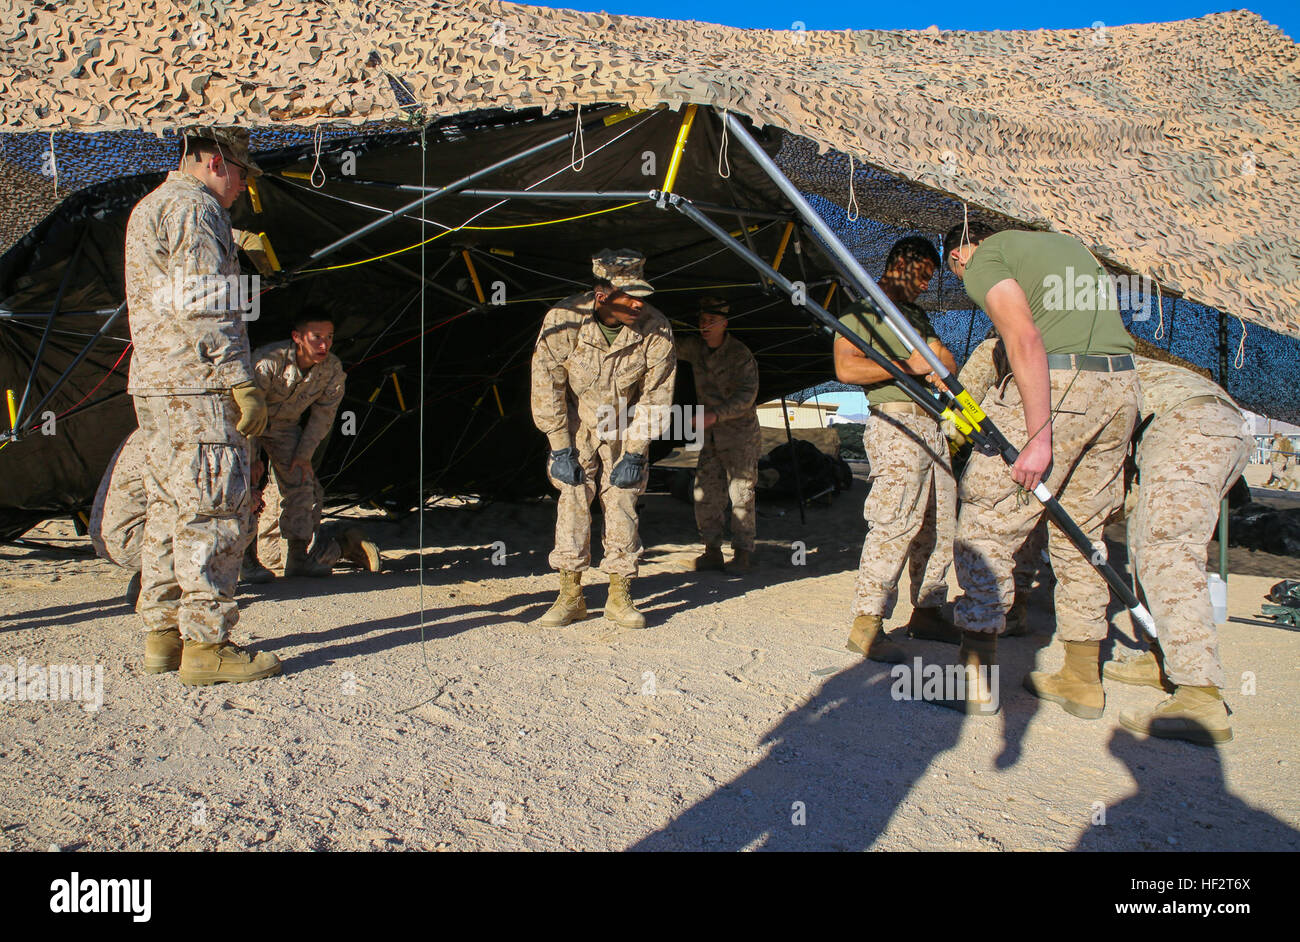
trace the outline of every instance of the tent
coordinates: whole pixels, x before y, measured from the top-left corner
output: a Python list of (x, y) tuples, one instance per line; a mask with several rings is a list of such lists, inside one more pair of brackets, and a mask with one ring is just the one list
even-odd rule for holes
[[(542, 492), (540, 436), (530, 433), (525, 383), (532, 337), (549, 300), (580, 288), (591, 250), (629, 245), (646, 250), (660, 308), (680, 319), (700, 292), (727, 294), (743, 315), (734, 326), (758, 355), (765, 399), (797, 391), (829, 378), (828, 339), (764, 280), (682, 218), (647, 200), (605, 198), (662, 188), (689, 103), (704, 106), (682, 152), (674, 190), (703, 206), (760, 254), (838, 305), (848, 293), (774, 187), (723, 136), (719, 113), (739, 114), (865, 265), (877, 271), (892, 239), (919, 231), (933, 237), (966, 212), (987, 222), (1050, 227), (1079, 236), (1116, 274), (1135, 275), (1130, 326), (1219, 377), (1242, 403), (1282, 419), (1300, 416), (1290, 391), (1299, 358), (1296, 137), (1300, 86), (1295, 43), (1244, 10), (1173, 24), (1016, 33), (744, 31), (702, 24), (567, 12), (501, 3), (360, 2), (337, 8), (295, 0), (181, 4), (165, 0), (30, 7), (0, 2), (0, 193), (0, 384), (22, 391), (37, 364), (22, 429), (38, 428), (32, 404), (54, 389), (45, 408), (61, 416), (57, 435), (29, 431), (0, 449), (2, 531), (84, 505), (112, 448), (134, 421), (123, 389), (129, 338), (121, 322), (72, 366), (121, 299), (120, 238), (130, 206), (175, 163), (175, 127), (198, 122), (251, 125), (259, 161), (271, 170), (259, 189), (261, 212), (241, 205), (235, 224), (267, 232), (285, 267), (321, 267), (268, 294), (251, 332), (255, 344), (280, 337), (298, 309), (335, 311), (360, 434), (331, 440), (322, 471), (333, 496), (409, 508), (420, 485), (411, 439), (423, 414), (425, 487), (513, 495)], [(579, 126), (583, 139), (516, 163), (475, 186), (515, 195), (453, 196), (343, 248), (320, 266), (303, 265), (312, 252), (412, 199), (418, 185), (439, 186)], [(944, 276), (922, 300), (959, 356), (984, 334), (957, 283)], [(518, 195), (526, 187), (590, 195), (543, 200)], [(495, 281), (504, 285), (504, 306), (479, 299)], [(1224, 371), (1220, 351), (1231, 351), (1240, 365)]]

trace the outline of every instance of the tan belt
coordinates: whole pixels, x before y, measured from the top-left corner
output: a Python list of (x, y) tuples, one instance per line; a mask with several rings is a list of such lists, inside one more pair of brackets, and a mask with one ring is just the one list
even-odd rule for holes
[(909, 414), (924, 415), (929, 416), (928, 412), (914, 402), (888, 402), (877, 405), (870, 405), (871, 412), (890, 414)]

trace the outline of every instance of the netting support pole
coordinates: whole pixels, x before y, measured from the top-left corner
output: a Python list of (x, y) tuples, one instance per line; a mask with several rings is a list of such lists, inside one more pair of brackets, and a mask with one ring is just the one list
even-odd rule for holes
[[(1226, 584), (1228, 577), (1228, 528), (1229, 504), (1226, 495), (1221, 502), (1218, 530), (1219, 558), (1219, 574)], [(1219, 312), (1218, 323), (1219, 384), (1226, 392), (1228, 389), (1228, 338), (1227, 313)]]
[(87, 230), (83, 229), (73, 254), (69, 261), (62, 278), (48, 319), (41, 337), (23, 393), (18, 405), (13, 429), (15, 433), (24, 425), (25, 407), (34, 384), (55, 321), (58, 317), (66, 290), (79, 263), (87, 236)]

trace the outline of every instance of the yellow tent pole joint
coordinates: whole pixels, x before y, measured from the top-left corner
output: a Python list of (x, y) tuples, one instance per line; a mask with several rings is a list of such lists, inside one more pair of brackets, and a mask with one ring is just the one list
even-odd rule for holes
[(779, 271), (780, 265), (788, 246), (789, 241), (794, 230), (794, 222), (787, 222), (781, 238), (780, 243), (772, 264), (773, 269)]
[(672, 193), (674, 185), (688, 137), (698, 108), (696, 104), (690, 104), (687, 109), (682, 119), (668, 168), (661, 189), (662, 193)]
[(260, 197), (254, 177), (250, 175), (246, 181), (249, 198), (254, 213), (261, 214), (263, 211)]
[(505, 248), (495, 248), (488, 248), (489, 253), (492, 254), (507, 257), (514, 257), (515, 253), (513, 250)]
[(505, 417), (505, 413), (497, 384), (494, 383), (492, 388), (501, 417)]
[(468, 250), (462, 250), (461, 254), (466, 266), (474, 287), (476, 295), (480, 304), (485, 303), (486, 299), (478, 274)]
[(830, 284), (828, 291), (821, 305), (824, 308), (829, 309), (830, 302), (835, 293), (837, 286), (837, 282), (833, 281)]
[(374, 403), (380, 394), (384, 383), (382, 378), (380, 382), (376, 387), (370, 396), (368, 400), (369, 403)]
[(738, 238), (745, 232), (753, 233), (754, 232), (761, 228), (759, 225), (755, 224), (749, 226), (742, 230), (742, 229), (735, 230), (729, 233), (732, 238)]
[(402, 412), (406, 412), (407, 409), (402, 391), (396, 373), (391, 374), (399, 407)]
[(608, 116), (603, 119), (603, 124), (607, 127), (611, 126), (633, 116), (643, 113), (643, 109), (638, 109), (626, 108)]
[(285, 170), (279, 172), (281, 176), (296, 179), (310, 180), (310, 173), (301, 171)]
[(268, 235), (264, 232), (260, 232), (259, 237), (268, 261), (274, 271), (278, 272), (282, 270), (277, 256), (272, 247)]
[(987, 416), (966, 390), (954, 398), (962, 408), (962, 413), (972, 426), (977, 429), (981, 428), (981, 421)]
[(16, 431), (17, 417), (16, 412), (17, 410), (14, 391), (7, 388), (6, 393), (7, 404), (10, 423), (11, 431)]

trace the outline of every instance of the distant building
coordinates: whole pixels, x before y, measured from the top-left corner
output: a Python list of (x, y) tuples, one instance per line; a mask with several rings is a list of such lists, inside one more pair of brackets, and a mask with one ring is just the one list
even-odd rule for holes
[[(833, 417), (839, 408), (839, 404), (810, 402), (798, 403), (786, 401), (785, 408), (790, 427), (799, 429), (824, 428), (833, 423)], [(779, 399), (769, 402), (759, 404), (756, 409), (761, 427), (785, 429), (785, 420), (782, 414), (782, 404)]]

